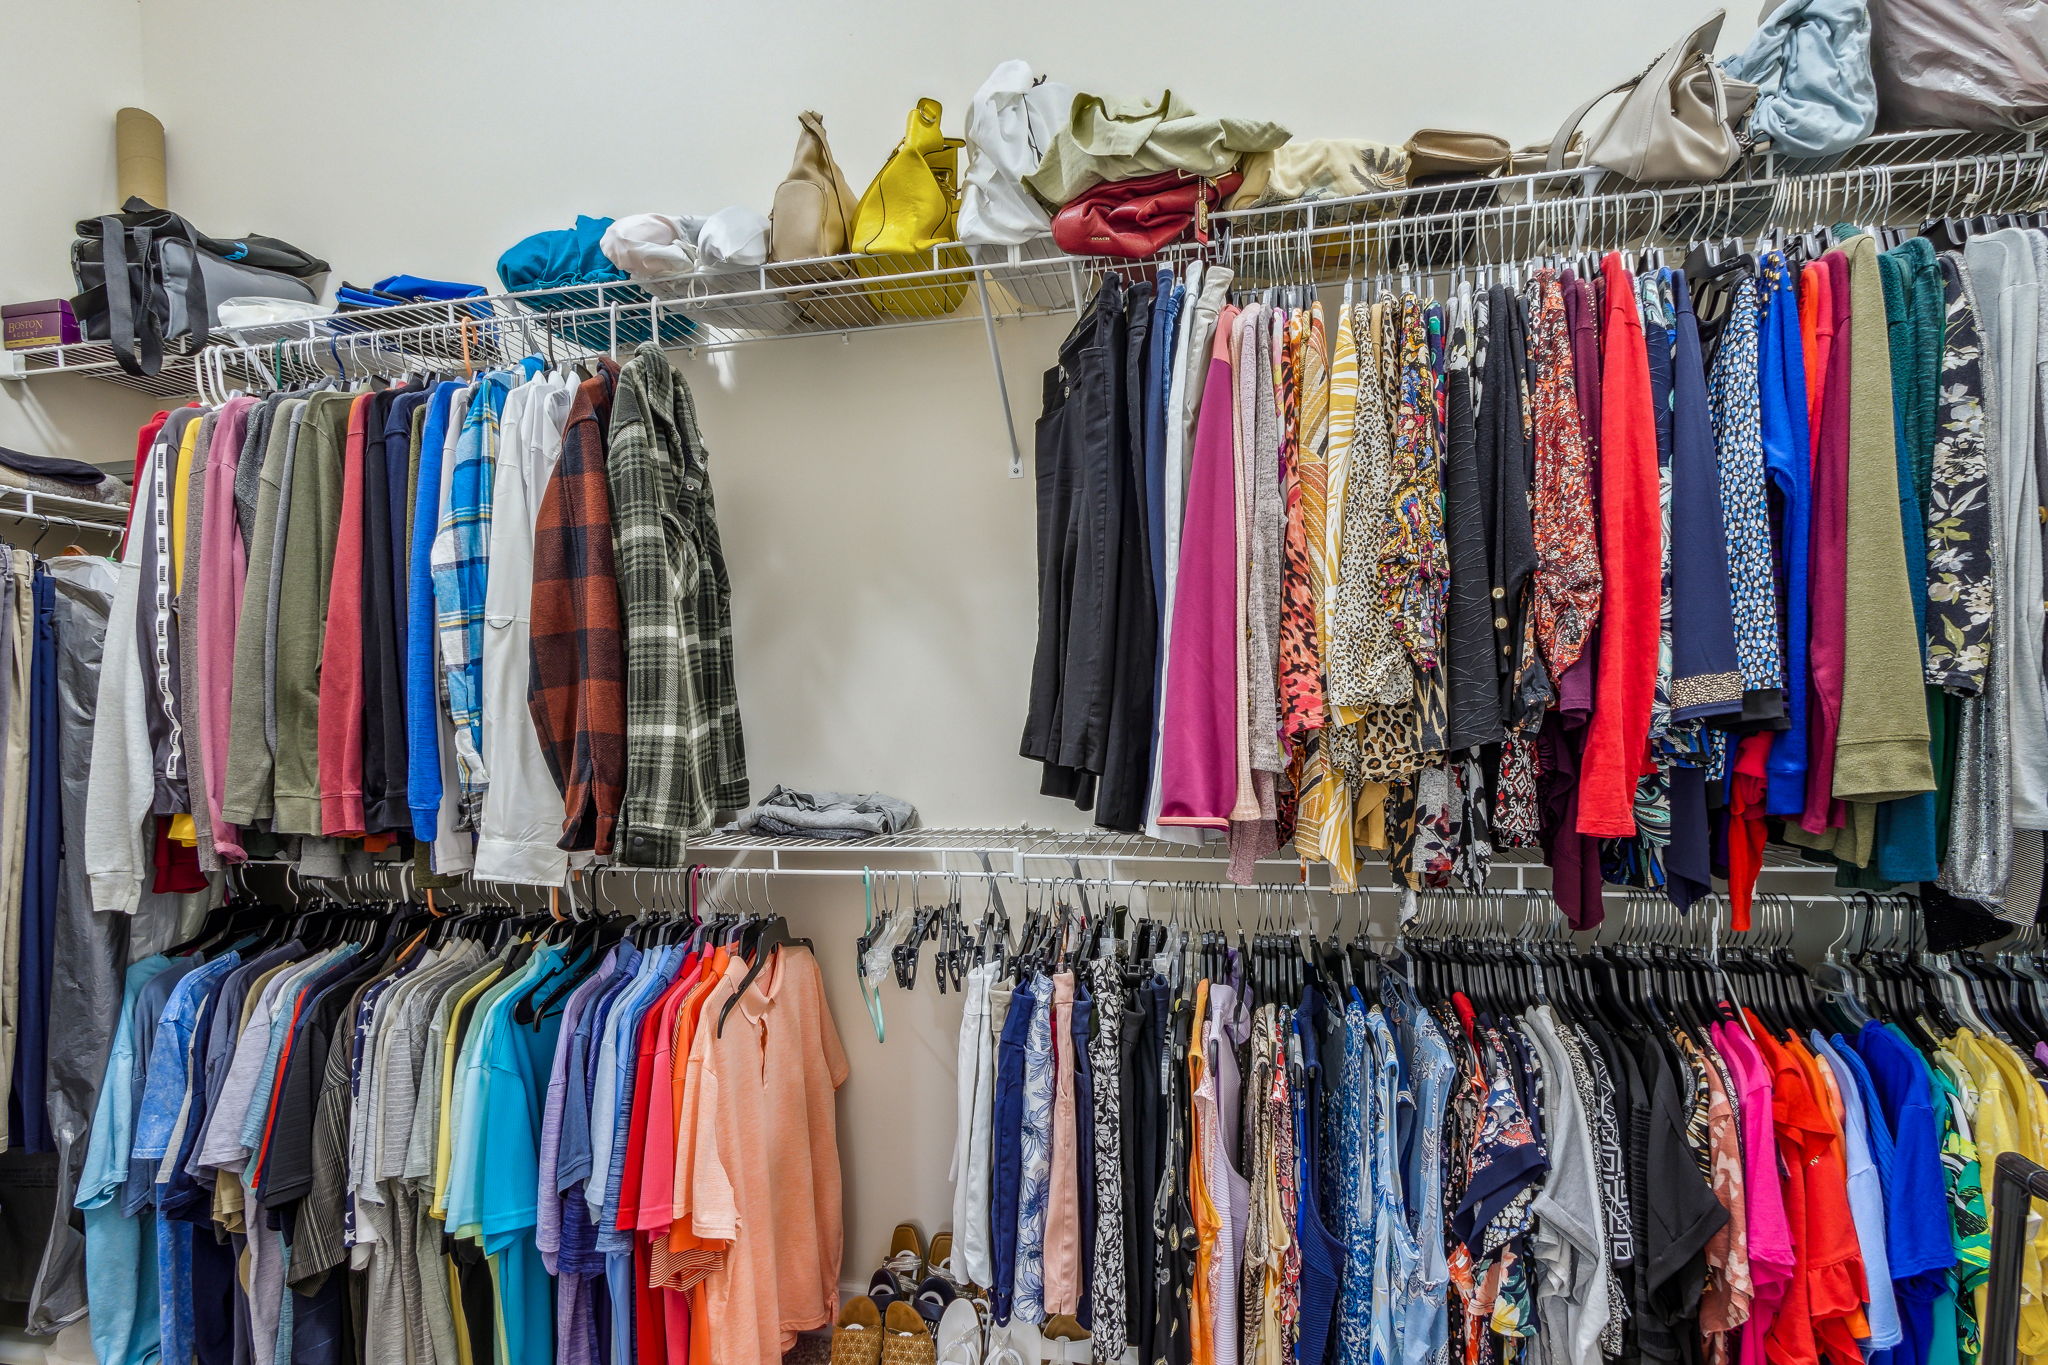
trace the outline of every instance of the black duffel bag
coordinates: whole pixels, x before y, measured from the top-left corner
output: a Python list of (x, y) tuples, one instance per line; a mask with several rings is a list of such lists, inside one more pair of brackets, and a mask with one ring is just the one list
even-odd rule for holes
[(72, 249), (73, 272), (79, 291), (71, 305), (83, 338), (110, 342), (121, 367), (132, 375), (149, 376), (159, 372), (167, 345), (181, 342), (187, 352), (204, 344), (220, 302), (233, 297), (270, 297), (311, 303), (318, 300), (328, 265), (287, 242), (259, 235), (223, 240), (201, 233), (181, 216), (131, 196), (121, 213), (79, 221)]

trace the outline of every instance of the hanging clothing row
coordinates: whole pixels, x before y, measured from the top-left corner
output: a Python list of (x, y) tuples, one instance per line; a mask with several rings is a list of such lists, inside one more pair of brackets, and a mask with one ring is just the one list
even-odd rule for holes
[[(132, 955), (160, 951), (204, 911), (199, 897), (142, 892), (131, 916), (94, 914), (84, 855), (88, 822), (87, 772), (94, 738), (100, 663), (118, 576), (113, 561), (74, 546), (46, 559), (16, 547), (0, 546), (0, 1093), (5, 1099), (0, 1148), (16, 1157), (6, 1208), (22, 1254), (0, 1259), (0, 1295), (24, 1305), (30, 1331), (54, 1333), (86, 1313), (84, 1247), (71, 1208), (119, 1004), (122, 971)], [(21, 513), (19, 530), (41, 541), (117, 530), (68, 517)], [(66, 461), (45, 461), (66, 471), (98, 472)]]
[(1911, 239), (1855, 231), (1694, 250), (1682, 269), (1606, 258), (1453, 278), (1441, 294), (1347, 284), (1335, 309), (1299, 287), (1235, 296), (1228, 268), (1198, 261), (1133, 282), (1108, 277), (1047, 375), (1037, 441), (1039, 624), (1022, 753), (1044, 765), (1043, 791), (1095, 810), (1098, 825), (1176, 838), (1228, 836), (1234, 877), (1288, 841), (1349, 889), (1363, 852), (1384, 856), (1405, 888), (1480, 887), (1498, 850), (1538, 850), (1575, 925), (1598, 923), (1602, 882), (1661, 889), (1683, 908), (1726, 876), (1742, 926), (1767, 841), (1836, 867), (1843, 885), (1933, 884), (2019, 923), (2037, 915), (2048, 817), (2039, 406), (2038, 282), (2048, 274), (2048, 238), (2032, 227), (1939, 223)]
[(68, 721), (82, 681), (89, 686), (98, 629), (112, 579), (111, 566), (79, 551), (44, 560), (25, 550), (0, 544), (0, 1099), (4, 1099), (0, 1151), (49, 1152), (57, 1146), (57, 1127), (74, 1136), (89, 1115), (90, 1101), (78, 1112), (78, 1082), (97, 1072), (96, 1046), (51, 1008), (54, 990), (87, 983), (57, 980), (60, 960), (68, 971), (78, 937), (97, 929), (60, 910), (60, 883), (79, 867), (62, 863), (65, 824), (82, 820), (84, 787), (65, 778), (89, 742), (90, 708), (83, 728)]
[(84, 1211), (94, 1347), (101, 1363), (468, 1365), (472, 1362), (777, 1362), (799, 1332), (833, 1320), (842, 1240), (834, 1093), (848, 1072), (814, 958), (776, 916), (568, 921), (489, 910), (437, 916), (430, 906), (323, 902), (294, 908), (238, 899), (217, 910), (193, 940), (136, 960), (127, 971), (76, 1203)]
[[(1983, 1183), (2000, 1153), (2048, 1154), (2048, 959), (1863, 953), (1836, 962), (1829, 990), (1784, 957), (1611, 943), (1576, 955), (1564, 943), (1411, 935), (1385, 960), (1365, 941), (1265, 933), (1256, 937), (1063, 907), (965, 975), (952, 1240), (956, 1273), (979, 1289), (995, 1328), (1071, 1313), (1092, 1330), (1096, 1362), (1640, 1361), (1722, 1365), (1976, 1361), (1989, 1251)], [(2021, 1356), (2048, 1359), (2048, 1290), (2035, 1273), (2023, 1289)], [(2035, 1271), (2048, 1262), (2046, 1228), (2028, 1251)]]
[(336, 875), (361, 855), (418, 852), (421, 872), (561, 886), (571, 865), (607, 855), (634, 866), (680, 866), (684, 837), (749, 804), (743, 738), (734, 681), (728, 581), (693, 395), (657, 347), (646, 346), (620, 367), (606, 358), (585, 373), (550, 369), (538, 358), (471, 377), (252, 396), (160, 414), (141, 430), (115, 633), (102, 677), (92, 771), (92, 838), (87, 856), (99, 909), (131, 910), (138, 886), (190, 890), (211, 870), (253, 857), (286, 857), (311, 875)]

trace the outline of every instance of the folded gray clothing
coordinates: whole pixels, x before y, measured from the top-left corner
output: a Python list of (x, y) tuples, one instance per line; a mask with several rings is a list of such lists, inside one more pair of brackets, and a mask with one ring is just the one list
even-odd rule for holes
[(862, 828), (816, 828), (792, 825), (776, 819), (772, 815), (762, 814), (749, 832), (766, 836), (851, 841), (874, 837), (875, 831)]
[(117, 506), (127, 504), (129, 491), (126, 485), (115, 478), (103, 475), (95, 482), (79, 482), (22, 471), (0, 462), (0, 486), (17, 488), (30, 493), (54, 495)]
[(896, 833), (915, 823), (917, 813), (909, 803), (882, 793), (852, 794), (824, 791), (802, 791), (777, 785), (760, 803), (741, 813), (730, 830), (781, 837), (860, 838)]

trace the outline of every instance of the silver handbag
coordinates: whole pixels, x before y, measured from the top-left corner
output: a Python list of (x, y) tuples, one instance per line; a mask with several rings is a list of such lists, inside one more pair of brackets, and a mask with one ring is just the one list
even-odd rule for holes
[(1582, 164), (1607, 169), (1632, 182), (1645, 184), (1704, 182), (1723, 177), (1747, 149), (1739, 130), (1757, 96), (1757, 86), (1728, 76), (1711, 58), (1726, 13), (1718, 10), (1641, 74), (1589, 99), (1572, 112), (1552, 142), (1546, 169), (1563, 170), (1566, 150), (1580, 124), (1596, 104), (1616, 92), (1628, 94), (1610, 121), (1589, 142)]

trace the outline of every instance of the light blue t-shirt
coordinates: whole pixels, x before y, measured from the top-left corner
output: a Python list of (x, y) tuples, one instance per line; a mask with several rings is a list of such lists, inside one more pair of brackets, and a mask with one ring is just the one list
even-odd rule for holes
[(536, 952), (523, 975), (526, 985), (496, 1002), (476, 1059), (483, 1076), (475, 1122), (480, 1135), (476, 1157), (479, 1178), (475, 1212), (486, 1252), (495, 1253), (514, 1237), (534, 1228), (537, 1209), (539, 1126), (547, 1073), (560, 1027), (560, 1008), (531, 1024), (513, 1020), (512, 1011), (530, 986), (560, 968), (561, 949), (550, 946)]
[(654, 1004), (675, 981), (689, 951), (681, 945), (666, 948), (666, 956), (632, 1000), (629, 1014), (622, 1019), (618, 1045), (614, 1055), (614, 1089), (610, 1117), (612, 1135), (596, 1246), (609, 1252), (631, 1251), (633, 1233), (617, 1229), (638, 1058), (638, 1042), (644, 1020)]
[(523, 976), (526, 984), (498, 999), (477, 1057), (484, 1077), (477, 1104), (479, 1186), (474, 1209), (486, 1252), (496, 1258), (501, 1344), (506, 1365), (551, 1365), (554, 1356), (553, 1285), (535, 1239), (539, 1130), (547, 1073), (560, 1027), (560, 1006), (533, 1024), (522, 1024), (510, 1016), (529, 986), (560, 966), (561, 950), (551, 947), (536, 952)]
[(1869, 1351), (1887, 1351), (1900, 1344), (1903, 1334), (1891, 1277), (1886, 1247), (1884, 1189), (1870, 1151), (1870, 1137), (1864, 1105), (1864, 1096), (1855, 1071), (1817, 1030), (1808, 1036), (1815, 1053), (1829, 1065), (1842, 1099), (1850, 1211), (1864, 1263), (1869, 1337), (1859, 1342)]
[[(153, 1184), (163, 1186), (167, 1154), (178, 1139), (191, 1102), (193, 1041), (219, 983), (240, 963), (239, 954), (232, 952), (187, 971), (172, 989), (158, 1018), (136, 1118), (136, 1137), (130, 1160), (151, 1169)], [(166, 1361), (190, 1359), (196, 1328), (192, 1291), (192, 1225), (165, 1217), (159, 1189), (155, 1211), (161, 1348)]]
[(240, 954), (232, 951), (187, 973), (173, 989), (158, 1022), (148, 1066), (146, 1082), (137, 1116), (132, 1158), (136, 1160), (161, 1160), (167, 1153), (181, 1114), (188, 1103), (193, 1079), (192, 1042), (217, 983), (240, 965)]
[(615, 1220), (618, 1185), (613, 1170), (622, 1162), (625, 1143), (621, 1123), (621, 1100), (629, 1099), (638, 1025), (648, 1004), (671, 978), (680, 951), (673, 945), (661, 945), (645, 955), (633, 980), (618, 998), (605, 1023), (603, 1039), (595, 1062), (591, 1111), (592, 1175), (585, 1190), (585, 1198), (598, 1227), (598, 1248), (615, 1251), (618, 1234), (610, 1226)]
[[(172, 992), (183, 978), (202, 964), (197, 957), (171, 958), (169, 968), (145, 983), (137, 998), (134, 1021), (134, 1068), (130, 1088), (134, 1121), (139, 1123), (157, 1029)], [(150, 1206), (154, 1198), (158, 1159), (137, 1159), (133, 1157), (131, 1129), (127, 1179), (124, 1183), (120, 1206), (126, 1216), (139, 1216)]]
[(126, 973), (120, 1012), (95, 1110), (90, 1137), (74, 1203), (85, 1214), (86, 1282), (92, 1344), (100, 1365), (143, 1365), (159, 1356), (161, 1339), (153, 1221), (123, 1216), (115, 1197), (125, 1184), (134, 1128), (135, 1018), (142, 989), (173, 966), (159, 954), (131, 964)]
[(480, 1123), (487, 1077), (483, 1060), (492, 1031), (499, 1025), (498, 1003), (531, 982), (538, 954), (485, 989), (470, 1011), (468, 1027), (458, 1044), (448, 1123), (451, 1160), (444, 1200), (446, 1229), (452, 1234), (479, 1241), (478, 1212), (482, 1192), (478, 1184), (481, 1171), (480, 1151), (485, 1132)]

